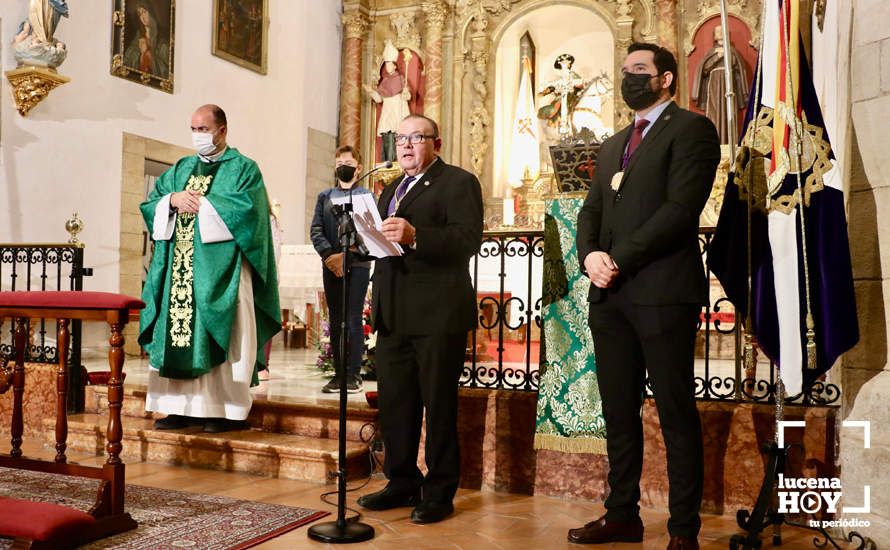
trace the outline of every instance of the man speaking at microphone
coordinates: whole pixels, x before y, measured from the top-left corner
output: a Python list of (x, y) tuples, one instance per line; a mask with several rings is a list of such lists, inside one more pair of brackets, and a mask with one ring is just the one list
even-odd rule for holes
[[(422, 115), (410, 115), (401, 121), (396, 138), (397, 159), (405, 174), (384, 189), (377, 205), (384, 220), (381, 230), (389, 241), (401, 244), (405, 254), (376, 260), (372, 291), (372, 319), (378, 334), (376, 350), (381, 431), (385, 447), (384, 473), (389, 481), (383, 490), (360, 497), (357, 502), (366, 509), (377, 510), (414, 506), (411, 518), (414, 523), (436, 523), (453, 513), (453, 499), (458, 486), (460, 471), (457, 426), (457, 393), (459, 376), (462, 369), (468, 332), (475, 327), (477, 312), (476, 300), (469, 274), (469, 260), (480, 248), (483, 222), (483, 207), (480, 183), (473, 174), (444, 162), (438, 155), (442, 144), (436, 122)], [(416, 465), (424, 410), (426, 423), (425, 458), (428, 472), (424, 477)]]

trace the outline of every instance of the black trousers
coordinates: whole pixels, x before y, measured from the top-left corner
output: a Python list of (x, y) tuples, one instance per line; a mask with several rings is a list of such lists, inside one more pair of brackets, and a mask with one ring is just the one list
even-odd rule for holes
[(610, 493), (605, 502), (608, 518), (621, 521), (639, 516), (640, 483), (643, 457), (643, 438), (641, 410), (646, 370), (651, 380), (666, 448), (669, 485), (669, 531), (672, 535), (695, 537), (699, 531), (703, 478), (703, 452), (700, 420), (694, 397), (694, 342), (700, 306), (693, 305), (642, 306), (633, 304), (619, 291), (608, 291), (603, 302), (590, 304), (589, 322), (594, 344), (598, 382), (606, 425)]
[[(362, 319), (365, 301), (370, 278), (370, 270), (366, 267), (353, 267), (349, 274), (349, 285), (346, 326), (348, 335), (348, 349), (347, 374), (355, 376), (359, 376), (364, 352), (364, 337), (362, 325)], [(340, 354), (340, 344), (342, 317), (342, 297), (344, 277), (338, 277), (328, 269), (323, 268), (323, 281), (329, 317), (330, 338), (335, 366), (339, 367), (342, 361)]]
[[(457, 429), (457, 404), (458, 382), (463, 365), (467, 333), (414, 336), (394, 334), (381, 327), (378, 332), (375, 356), (377, 367), (381, 431), (385, 449), (384, 472), (389, 481), (388, 486), (399, 493), (413, 493), (422, 488), (423, 501), (451, 502), (456, 492), (460, 475), (460, 458)], [(425, 457), (428, 472), (425, 478), (417, 466), (418, 452), (424, 409), (426, 424)]]

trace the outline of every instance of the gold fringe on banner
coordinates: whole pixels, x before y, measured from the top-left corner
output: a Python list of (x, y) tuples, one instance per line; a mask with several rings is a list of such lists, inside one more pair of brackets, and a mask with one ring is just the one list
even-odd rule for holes
[(534, 441), (534, 450), (549, 450), (568, 453), (584, 453), (605, 455), (607, 452), (605, 439), (593, 437), (571, 437), (549, 434), (536, 433)]

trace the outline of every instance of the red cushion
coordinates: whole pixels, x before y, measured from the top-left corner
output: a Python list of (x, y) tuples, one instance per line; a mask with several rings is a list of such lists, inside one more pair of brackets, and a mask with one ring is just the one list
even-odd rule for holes
[(0, 293), (0, 307), (47, 308), (74, 309), (122, 309), (137, 310), (142, 309), (146, 306), (141, 300), (127, 295), (106, 292), (78, 291), (5, 291)]
[(96, 520), (93, 516), (78, 510), (55, 504), (0, 497), (0, 535), (11, 538), (22, 538), (34, 541), (51, 541), (62, 540), (74, 536), (81, 530), (95, 524)]

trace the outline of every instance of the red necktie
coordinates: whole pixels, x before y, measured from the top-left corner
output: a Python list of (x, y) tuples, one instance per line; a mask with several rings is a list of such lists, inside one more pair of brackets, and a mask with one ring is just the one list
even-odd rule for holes
[(626, 152), (623, 158), (622, 165), (622, 170), (625, 169), (630, 159), (642, 140), (644, 129), (649, 125), (650, 121), (646, 119), (641, 119), (636, 122), (629, 141)]

